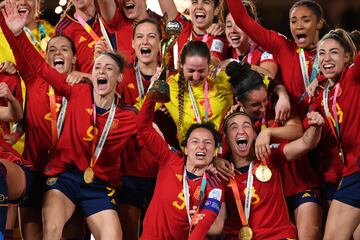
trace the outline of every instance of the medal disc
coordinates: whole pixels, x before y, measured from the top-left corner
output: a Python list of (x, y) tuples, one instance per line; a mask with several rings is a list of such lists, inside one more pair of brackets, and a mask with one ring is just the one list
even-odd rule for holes
[(84, 178), (85, 183), (90, 184), (94, 179), (95, 174), (93, 169), (90, 167), (89, 167), (85, 170), (84, 174), (83, 178)]
[(248, 226), (244, 226), (240, 228), (239, 234), (238, 236), (240, 240), (251, 240), (253, 235), (252, 229)]
[(256, 169), (255, 174), (256, 178), (260, 181), (262, 182), (266, 182), (270, 180), (272, 176), (272, 175), (271, 171), (267, 165), (264, 165), (262, 164)]

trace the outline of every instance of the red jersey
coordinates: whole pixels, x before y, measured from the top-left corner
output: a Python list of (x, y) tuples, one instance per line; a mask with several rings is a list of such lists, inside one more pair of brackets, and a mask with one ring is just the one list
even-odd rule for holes
[[(307, 98), (299, 102), (300, 98), (305, 91), (298, 51), (298, 47), (294, 41), (289, 40), (284, 36), (276, 32), (264, 28), (249, 16), (243, 4), (237, 0), (227, 0), (229, 8), (236, 24), (257, 44), (266, 51), (271, 52), (275, 57), (279, 65), (283, 82), (289, 94), (291, 103), (294, 110), (302, 120), (304, 119), (308, 110), (308, 103)], [(312, 66), (316, 55), (316, 50), (312, 51), (308, 51), (304, 49), (306, 61), (308, 66), (308, 74), (311, 74), (312, 70)]]
[[(339, 83), (339, 88), (336, 100), (336, 107), (340, 129), (341, 141), (344, 153), (345, 160), (342, 172), (342, 176), (347, 176), (359, 171), (360, 165), (359, 166), (360, 152), (360, 140), (358, 136), (360, 132), (360, 113), (358, 110), (358, 106), (360, 106), (360, 82), (359, 78), (360, 74), (360, 54), (357, 54), (355, 61), (350, 67), (343, 70)], [(329, 112), (330, 112), (332, 121), (334, 121), (333, 103), (335, 90), (335, 86), (329, 90), (328, 97)], [(319, 94), (315, 101), (317, 106), (321, 106), (322, 114), (326, 120), (323, 99), (323, 89), (321, 89)]]
[[(31, 65), (27, 55), (26, 55), (20, 50), (16, 41), (13, 35), (4, 23), (2, 18), (0, 18), (3, 31), (7, 39), (11, 46), (17, 65), (18, 70), (26, 86), (27, 91), (25, 113), (25, 124), (24, 128), (25, 132), (25, 142), (23, 155), (25, 159), (31, 162), (33, 166), (32, 170), (38, 171), (42, 171), (49, 159), (49, 151), (52, 146), (51, 123), (50, 101), (48, 96), (49, 84), (40, 74), (35, 71)], [(59, 111), (61, 107), (62, 97), (56, 96), (56, 111)]]
[[(91, 73), (94, 61), (94, 51), (95, 41), (86, 31), (81, 24), (70, 15), (66, 14), (58, 23), (56, 26), (56, 35), (65, 35), (69, 37), (74, 42), (76, 50), (77, 61), (78, 65), (77, 69), (82, 72)], [(93, 18), (88, 20), (87, 22), (94, 31), (99, 37), (103, 37), (100, 28), (99, 20), (97, 14)]]
[[(133, 64), (129, 64), (124, 70), (123, 75), (123, 79), (118, 85), (117, 91), (122, 97), (125, 102), (131, 105), (133, 105), (137, 103), (137, 99), (139, 96), (139, 87), (137, 83), (136, 76), (136, 72)], [(141, 76), (141, 81), (143, 85), (144, 90), (144, 94), (146, 94), (147, 90), (150, 85), (150, 77), (148, 80), (147, 77), (140, 74)]]
[[(65, 171), (76, 166), (80, 171), (84, 171), (89, 166), (92, 155), (94, 134), (93, 118), (93, 99), (92, 86), (88, 84), (81, 84), (73, 86), (69, 86), (65, 81), (67, 76), (58, 72), (46, 64), (27, 39), (23, 33), (16, 38), (21, 49), (27, 57), (28, 61), (32, 63), (33, 69), (52, 85), (58, 94), (66, 97), (68, 101), (65, 120), (61, 136), (57, 145), (55, 154), (47, 165), (44, 170), (45, 175), (53, 176)], [(118, 185), (120, 181), (120, 168), (121, 162), (120, 155), (121, 149), (129, 137), (134, 134), (136, 130), (135, 125), (136, 110), (130, 106), (123, 103), (121, 99), (117, 99), (115, 115), (103, 148), (94, 168), (96, 177), (107, 182), (112, 186)], [(109, 113), (96, 114), (96, 127), (100, 137), (106, 121)], [(100, 141), (98, 137), (95, 142)]]
[[(268, 166), (272, 173), (271, 179), (266, 183), (260, 182), (254, 175), (251, 197), (251, 203), (249, 221), (249, 225), (253, 231), (253, 239), (261, 240), (262, 239), (276, 239), (297, 238), (297, 232), (295, 227), (289, 217), (286, 203), (282, 188), (282, 184), (281, 175), (278, 166), (287, 162), (283, 153), (283, 145), (277, 144), (275, 150), (273, 147), (271, 157)], [(227, 187), (225, 191), (225, 198), (228, 215), (224, 227), (225, 239), (238, 239), (238, 234), (241, 227), (241, 223), (234, 197), (234, 195), (230, 187)], [(239, 172), (235, 174), (235, 178), (239, 191), (242, 204), (244, 204), (247, 184), (248, 172), (248, 167), (240, 168)], [(245, 173), (241, 173), (243, 169), (247, 171)], [(260, 162), (256, 161), (255, 164)]]
[(30, 169), (31, 165), (31, 162), (28, 161), (21, 157), (19, 153), (14, 149), (13, 149), (11, 145), (4, 141), (5, 140), (0, 139), (0, 159), (4, 159), (15, 163), (21, 166), (29, 167)]
[(240, 56), (238, 54), (234, 48), (231, 48), (231, 58), (248, 61), (252, 61), (249, 63), (255, 65), (260, 66), (261, 63), (267, 62), (272, 62), (277, 65), (278, 64), (272, 54), (265, 51), (264, 51), (257, 46), (256, 47), (253, 51), (252, 54), (247, 53), (246, 55)]
[[(221, 206), (223, 188), (220, 181), (212, 175), (208, 174), (204, 197), (201, 201), (200, 213), (205, 213), (205, 216), (194, 228), (189, 236), (189, 225), (183, 188), (183, 177), (185, 160), (183, 157), (169, 149), (168, 144), (160, 137), (152, 126), (155, 103), (146, 99), (139, 114), (137, 122), (138, 130), (141, 134), (139, 140), (144, 147), (148, 147), (153, 155), (156, 156), (159, 166), (159, 172), (153, 197), (147, 210), (143, 224), (143, 233), (141, 239), (145, 240), (150, 239), (154, 240), (163, 239), (204, 239), (208, 231), (218, 214)], [(194, 206), (198, 204), (199, 192), (202, 178), (189, 179), (187, 176), (187, 181), (189, 186), (190, 200), (190, 210)]]
[[(318, 187), (318, 178), (316, 173), (312, 167), (309, 157), (305, 155), (294, 161), (287, 161), (279, 166), (279, 170), (281, 174), (284, 193), (286, 197), (295, 195), (297, 193), (316, 188)], [(266, 123), (267, 127), (272, 127), (274, 121), (275, 115), (274, 109), (270, 100), (266, 112)], [(254, 127), (258, 133), (261, 131), (261, 119), (254, 123)], [(270, 143), (276, 143), (287, 142), (281, 139), (276, 139), (272, 138)], [(280, 127), (283, 126), (280, 122)]]
[[(184, 16), (179, 13), (178, 14), (175, 19), (175, 20), (179, 21), (182, 25), (182, 30), (179, 36), (177, 41), (178, 47), (178, 54), (179, 58), (177, 59), (180, 59), (180, 54), (182, 49), (187, 42), (193, 40), (198, 40), (205, 41), (205, 35), (197, 35), (193, 30), (193, 25), (191, 21), (189, 20)], [(228, 47), (226, 38), (222, 36), (219, 36), (207, 35), (206, 42), (210, 50), (211, 56), (217, 58), (221, 61), (226, 59), (227, 49)]]
[[(17, 74), (13, 74), (11, 75), (3, 72), (1, 73), (0, 74), (0, 82), (4, 82), (7, 84), (10, 91), (14, 97), (18, 100), (22, 107), (22, 101), (23, 101), (22, 97), (21, 88), (21, 84), (19, 76)], [(1, 139), (4, 134), (9, 134), (11, 131), (10, 127), (10, 123), (4, 122), (0, 122), (0, 137)], [(8, 101), (5, 100), (0, 98), (0, 106), (8, 106)]]
[[(132, 42), (134, 30), (134, 22), (126, 18), (123, 14), (121, 9), (117, 5), (117, 8), (113, 17), (106, 25), (108, 31), (115, 33), (116, 39), (116, 47), (118, 51), (122, 53), (125, 58), (127, 63), (132, 63), (135, 59), (135, 52), (132, 46)], [(148, 10), (148, 15), (152, 18), (160, 22), (161, 17), (152, 11)]]

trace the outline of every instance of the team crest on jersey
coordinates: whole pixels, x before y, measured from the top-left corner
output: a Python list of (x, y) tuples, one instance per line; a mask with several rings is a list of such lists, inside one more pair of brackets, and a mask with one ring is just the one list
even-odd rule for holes
[(113, 121), (111, 125), (110, 130), (114, 130), (118, 129), (119, 124), (119, 120), (117, 119), (113, 119)]
[(201, 185), (197, 186), (196, 190), (195, 190), (193, 195), (196, 200), (199, 200), (200, 194), (200, 186)]
[(50, 186), (54, 185), (56, 183), (58, 179), (57, 177), (49, 177), (46, 182), (47, 185)]

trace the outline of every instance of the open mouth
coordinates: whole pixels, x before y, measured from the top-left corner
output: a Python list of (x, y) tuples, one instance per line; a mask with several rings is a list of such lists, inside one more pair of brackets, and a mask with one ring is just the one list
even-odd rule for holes
[(151, 53), (151, 49), (146, 47), (142, 47), (140, 50), (141, 55), (144, 56), (149, 56)]
[(98, 89), (101, 90), (106, 90), (106, 89), (108, 85), (108, 80), (105, 78), (98, 78), (97, 81)]
[(58, 69), (63, 69), (64, 65), (64, 60), (60, 58), (55, 58), (53, 64), (55, 69), (60, 70)]
[(125, 9), (130, 10), (135, 8), (135, 4), (132, 2), (128, 2), (124, 4)]
[(206, 153), (204, 152), (196, 152), (195, 155), (198, 159), (203, 159), (206, 155)]
[(333, 72), (333, 71), (335, 67), (335, 65), (333, 64), (324, 64), (322, 68), (323, 68), (323, 73), (325, 74)]
[(248, 142), (248, 140), (244, 137), (240, 137), (236, 139), (236, 142), (239, 147), (241, 150), (245, 150), (247, 146)]
[(307, 35), (305, 34), (297, 34), (296, 36), (298, 40), (299, 43), (304, 43), (306, 41)]
[(199, 13), (195, 13), (195, 19), (198, 21), (204, 21), (206, 17), (206, 14), (202, 12), (197, 12)]
[(30, 9), (26, 7), (21, 7), (18, 9), (18, 13), (22, 16), (26, 15), (25, 14), (30, 12)]

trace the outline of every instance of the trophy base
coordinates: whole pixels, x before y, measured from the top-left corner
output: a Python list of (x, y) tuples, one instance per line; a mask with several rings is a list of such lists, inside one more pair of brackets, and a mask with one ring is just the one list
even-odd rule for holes
[(148, 98), (156, 102), (162, 103), (166, 103), (170, 101), (170, 93), (169, 86), (165, 81), (161, 80), (156, 80), (148, 91), (146, 95), (146, 98)]

